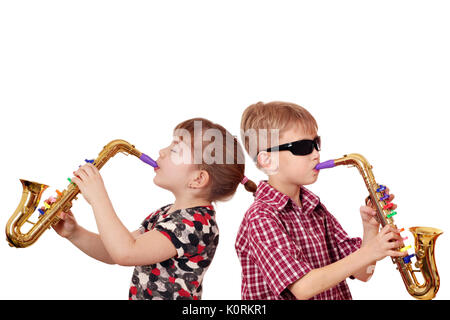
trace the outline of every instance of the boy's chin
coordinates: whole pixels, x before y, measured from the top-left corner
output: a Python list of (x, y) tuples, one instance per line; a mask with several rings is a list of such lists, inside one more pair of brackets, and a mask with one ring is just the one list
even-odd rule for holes
[(299, 181), (298, 185), (309, 185), (313, 184), (317, 181), (318, 177), (319, 176), (315, 176), (315, 177), (307, 179), (305, 179), (301, 181)]

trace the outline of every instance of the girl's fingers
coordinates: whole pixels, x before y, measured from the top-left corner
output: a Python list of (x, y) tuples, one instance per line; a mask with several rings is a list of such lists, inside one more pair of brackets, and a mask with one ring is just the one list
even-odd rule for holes
[(87, 163), (79, 168), (77, 171), (74, 171), (74, 175), (79, 176), (82, 180), (86, 180), (87, 178), (99, 175), (99, 172), (97, 168), (92, 164), (91, 163)]
[(90, 167), (90, 163), (88, 163), (84, 165), (80, 168), (83, 169), (88, 176), (93, 176), (95, 173), (91, 166)]
[(88, 177), (92, 175), (92, 173), (90, 169), (85, 165), (81, 167), (80, 167), (77, 172), (80, 172), (83, 176), (81, 177)]
[(91, 172), (95, 175), (99, 174), (99, 171), (97, 167), (91, 163), (87, 163), (86, 165), (89, 169), (90, 167)]
[(79, 188), (82, 184), (82, 180), (76, 176), (74, 177), (73, 178), (72, 176), (71, 181), (77, 185)]

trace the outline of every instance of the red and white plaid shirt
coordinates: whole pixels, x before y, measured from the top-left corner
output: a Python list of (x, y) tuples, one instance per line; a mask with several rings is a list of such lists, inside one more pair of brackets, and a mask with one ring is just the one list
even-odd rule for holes
[[(255, 193), (255, 200), (246, 213), (237, 236), (235, 246), (242, 268), (242, 281), (241, 292), (243, 300), (271, 300), (295, 299), (295, 296), (286, 288), (313, 269), (324, 267), (343, 258), (361, 247), (361, 238), (350, 238), (335, 218), (330, 214), (317, 196), (302, 186), (300, 194), (302, 208), (298, 207), (290, 197), (278, 191), (265, 181), (261, 181)], [(345, 280), (335, 286), (311, 298), (332, 300), (353, 299), (348, 286)]]

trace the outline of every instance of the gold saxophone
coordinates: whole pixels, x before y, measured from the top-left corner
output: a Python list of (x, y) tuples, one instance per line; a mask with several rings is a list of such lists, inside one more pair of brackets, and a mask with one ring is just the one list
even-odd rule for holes
[[(72, 206), (72, 201), (77, 199), (77, 196), (80, 190), (74, 183), (70, 183), (68, 187), (62, 192), (57, 190), (58, 196), (52, 201), (45, 201), (45, 206), (39, 209), (40, 214), (38, 220), (34, 222), (29, 221), (39, 204), (43, 191), (49, 187), (43, 184), (26, 180), (20, 179), (23, 187), (23, 193), (19, 204), (13, 215), (9, 219), (6, 226), (6, 232), (7, 240), (10, 246), (20, 248), (28, 247), (38, 240), (42, 233), (60, 220), (59, 215), (60, 212), (67, 212)], [(86, 160), (86, 162), (91, 162), (100, 170), (107, 161), (118, 153), (130, 154), (135, 156), (144, 162), (156, 168), (157, 164), (154, 160), (145, 154), (139, 151), (131, 144), (123, 140), (114, 140), (106, 145), (95, 160)], [(23, 233), (20, 228), (27, 222), (32, 225), (31, 229)]]
[[(434, 254), (435, 244), (437, 239), (443, 232), (442, 230), (430, 227), (411, 227), (410, 230), (414, 237), (415, 253), (404, 257), (391, 258), (394, 264), (396, 264), (408, 292), (412, 297), (422, 300), (429, 300), (434, 298), (439, 290), (440, 280), (437, 268)], [(343, 165), (347, 165), (356, 167), (362, 176), (368, 190), (371, 203), (375, 205), (378, 219), (382, 227), (388, 224), (396, 228), (393, 217), (397, 213), (391, 209), (392, 203), (388, 202), (389, 195), (384, 192), (385, 187), (377, 183), (372, 172), (372, 167), (368, 161), (360, 154), (348, 154), (338, 159), (326, 161), (321, 163), (316, 166), (317, 170)], [(416, 277), (415, 272), (422, 272), (423, 282), (422, 285)], [(416, 259), (415, 267), (420, 270), (413, 269), (411, 259), (414, 255)], [(397, 250), (406, 251), (409, 246)]]

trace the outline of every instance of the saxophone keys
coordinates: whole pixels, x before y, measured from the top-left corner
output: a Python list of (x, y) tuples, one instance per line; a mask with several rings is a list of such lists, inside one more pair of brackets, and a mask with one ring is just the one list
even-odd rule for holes
[(385, 210), (392, 208), (394, 204), (393, 203), (389, 203), (387, 204), (382, 208)]
[(406, 251), (411, 248), (411, 245), (407, 245), (409, 246), (406, 246), (400, 249), (401, 253), (402, 252)]
[(385, 217), (390, 218), (398, 213), (396, 211), (392, 211)]
[(421, 269), (423, 265), (423, 264), (422, 260), (417, 260), (415, 264), (415, 267)]
[(414, 252), (413, 254), (407, 256), (403, 258), (404, 263), (407, 264), (411, 262), (411, 258), (415, 256)]
[(52, 203), (56, 202), (56, 197), (55, 199), (52, 195), (48, 200), (45, 200), (50, 204), (54, 204)]
[(419, 249), (417, 252), (416, 257), (417, 255), (417, 259), (421, 259), (425, 257), (425, 251), (423, 249)]

